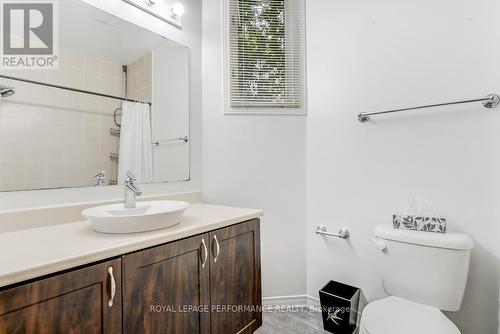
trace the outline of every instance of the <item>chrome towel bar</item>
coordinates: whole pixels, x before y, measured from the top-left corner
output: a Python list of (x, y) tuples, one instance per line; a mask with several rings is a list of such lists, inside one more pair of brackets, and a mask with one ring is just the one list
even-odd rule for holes
[(189, 141), (188, 135), (183, 137), (174, 138), (162, 140), (156, 140), (152, 142), (154, 145), (159, 146), (161, 143), (168, 142), (182, 141), (186, 143)]
[(420, 109), (429, 108), (443, 106), (461, 104), (477, 102), (481, 102), (485, 108), (494, 108), (499, 104), (500, 100), (500, 96), (496, 94), (490, 94), (483, 98), (473, 99), (458, 101), (442, 103), (413, 107), (382, 111), (378, 112), (372, 112), (362, 113), (358, 114), (358, 120), (363, 123), (367, 122), (370, 118), (370, 116), (382, 114), (392, 113)]
[(327, 227), (324, 225), (319, 225), (316, 230), (316, 234), (320, 235), (336, 237), (343, 239), (348, 239), (350, 235), (350, 233), (348, 229), (343, 228), (339, 229), (338, 233), (332, 233), (327, 231)]

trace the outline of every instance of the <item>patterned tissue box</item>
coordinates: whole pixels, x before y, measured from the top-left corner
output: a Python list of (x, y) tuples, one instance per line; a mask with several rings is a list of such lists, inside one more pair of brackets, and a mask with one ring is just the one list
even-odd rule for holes
[(420, 231), (433, 232), (442, 233), (446, 233), (446, 218), (426, 217), (422, 217), (407, 215), (393, 215), (393, 228), (398, 229), (406, 229)]

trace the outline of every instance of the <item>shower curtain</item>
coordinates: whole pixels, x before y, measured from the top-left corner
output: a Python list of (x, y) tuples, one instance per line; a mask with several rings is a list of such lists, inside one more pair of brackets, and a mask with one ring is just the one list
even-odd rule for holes
[(126, 171), (131, 171), (137, 179), (138, 183), (150, 182), (153, 181), (152, 139), (151, 134), (151, 128), (150, 105), (143, 103), (124, 101), (122, 104), (122, 111), (119, 148), (118, 167), (118, 184), (124, 184)]

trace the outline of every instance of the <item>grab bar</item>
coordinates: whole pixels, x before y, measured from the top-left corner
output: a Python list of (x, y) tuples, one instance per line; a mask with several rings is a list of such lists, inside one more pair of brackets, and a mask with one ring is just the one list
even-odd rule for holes
[(496, 107), (500, 102), (500, 96), (496, 94), (490, 94), (483, 98), (473, 99), (458, 101), (442, 103), (413, 107), (398, 109), (375, 112), (367, 112), (358, 114), (358, 120), (363, 123), (367, 122), (370, 118), (370, 116), (382, 114), (393, 113), (404, 111), (414, 110), (428, 108), (443, 106), (461, 104), (477, 102), (483, 102), (483, 106), (490, 109)]

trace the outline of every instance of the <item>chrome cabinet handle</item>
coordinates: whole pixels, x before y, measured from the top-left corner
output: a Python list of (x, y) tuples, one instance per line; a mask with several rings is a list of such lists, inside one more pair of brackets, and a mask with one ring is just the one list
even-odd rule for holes
[(216, 246), (216, 254), (214, 254), (214, 263), (216, 263), (218, 259), (220, 252), (220, 246), (216, 235), (214, 235), (214, 239)]
[(113, 305), (114, 298), (116, 293), (116, 282), (113, 273), (113, 268), (111, 267), (108, 268), (108, 273), (110, 277), (111, 291), (111, 296), (109, 300), (108, 301), (108, 306), (111, 308)]
[(202, 268), (204, 268), (206, 264), (208, 257), (208, 251), (204, 238), (202, 238), (202, 243), (204, 254), (204, 256), (202, 262)]

